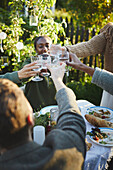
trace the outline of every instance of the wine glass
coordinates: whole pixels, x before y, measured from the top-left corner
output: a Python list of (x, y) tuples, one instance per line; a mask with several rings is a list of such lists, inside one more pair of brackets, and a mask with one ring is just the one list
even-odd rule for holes
[(62, 54), (62, 49), (60, 44), (54, 45), (53, 43), (50, 47), (49, 53), (51, 58), (51, 67), (55, 67), (59, 65), (59, 55)]
[(2, 65), (0, 66), (5, 66), (3, 67), (8, 66), (9, 62), (9, 57), (7, 56), (1, 56), (1, 61)]
[(51, 60), (51, 67), (57, 67), (59, 64), (59, 59), (58, 55), (56, 55), (50, 54)]
[(69, 61), (69, 52), (68, 51), (64, 51), (66, 52), (62, 55), (61, 53), (59, 56), (59, 60), (66, 63), (66, 61)]
[(45, 65), (50, 64), (51, 64), (51, 58), (49, 54), (45, 53), (44, 53), (40, 56), (42, 56), (42, 70), (41, 74), (45, 77), (49, 76), (50, 74), (51, 73), (47, 72), (47, 66)]
[[(70, 52), (66, 51), (64, 53), (59, 55), (59, 61), (65, 62), (66, 64), (66, 61), (69, 61), (69, 53)], [(67, 66), (66, 67), (66, 71), (65, 72), (68, 77), (69, 75), (69, 70)]]
[[(38, 69), (34, 69), (34, 71), (41, 71), (42, 67), (42, 57), (39, 55), (35, 56), (31, 56), (31, 62), (37, 61), (37, 64), (36, 64), (38, 67)], [(33, 81), (42, 81), (44, 79), (40, 77), (39, 76), (39, 72), (37, 77), (36, 75), (32, 80)]]

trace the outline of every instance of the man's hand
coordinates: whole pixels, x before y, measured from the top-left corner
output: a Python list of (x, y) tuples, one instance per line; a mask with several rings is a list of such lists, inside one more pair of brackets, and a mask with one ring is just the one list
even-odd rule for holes
[(61, 89), (62, 88), (66, 87), (62, 80), (63, 80), (63, 77), (65, 72), (65, 68), (66, 64), (64, 63), (59, 63), (61, 64), (55, 67), (51, 67), (51, 65), (49, 65), (47, 66), (51, 73), (51, 76), (55, 85), (57, 91)]
[(85, 72), (91, 76), (93, 76), (94, 70), (94, 68), (88, 66), (82, 63), (76, 55), (72, 53), (69, 53), (70, 57), (70, 60), (71, 58), (72, 62), (67, 62), (65, 63), (69, 66), (71, 66), (75, 69), (80, 70), (84, 72)]
[(34, 70), (36, 71), (33, 70), (38, 68), (39, 67), (35, 64), (37, 64), (37, 62), (33, 62), (33, 63), (28, 64), (24, 66), (21, 70), (18, 71), (18, 75), (19, 79), (21, 79), (35, 76), (39, 71)]
[(69, 55), (70, 61), (73, 61), (71, 62), (67, 62), (65, 63), (69, 66), (73, 66), (72, 67), (78, 70), (80, 70), (83, 65), (83, 64), (76, 55), (70, 52)]
[(61, 54), (64, 55), (66, 51), (66, 49), (63, 45), (63, 48), (59, 43), (58, 45), (52, 44), (50, 47), (50, 50), (47, 52), (54, 55), (60, 54), (59, 55)]

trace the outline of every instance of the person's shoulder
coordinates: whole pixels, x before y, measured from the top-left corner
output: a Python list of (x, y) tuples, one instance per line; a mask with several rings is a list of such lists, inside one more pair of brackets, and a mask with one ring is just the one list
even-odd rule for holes
[(113, 30), (113, 23), (111, 22), (109, 22), (109, 23), (104, 26), (104, 27), (100, 29), (100, 33), (108, 31), (111, 32), (109, 31)]

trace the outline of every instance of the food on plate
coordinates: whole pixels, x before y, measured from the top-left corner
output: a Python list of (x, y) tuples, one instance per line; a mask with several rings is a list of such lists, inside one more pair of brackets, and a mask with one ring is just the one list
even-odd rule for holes
[(90, 115), (95, 115), (93, 116), (99, 117), (103, 119), (110, 118), (111, 114), (112, 113), (108, 110), (105, 111), (102, 109), (96, 111), (95, 109), (89, 112)]
[(95, 126), (100, 127), (106, 127), (113, 128), (113, 123), (105, 120), (106, 119), (102, 119), (98, 117), (96, 117), (93, 115), (86, 114), (85, 117), (88, 122)]
[(109, 116), (103, 115), (99, 113), (95, 112), (92, 114), (97, 117), (99, 117), (103, 119), (109, 118)]
[(107, 133), (103, 133), (99, 128), (92, 128), (92, 131), (91, 132), (87, 132), (87, 135), (92, 136), (92, 139), (102, 144), (106, 144), (105, 140), (104, 142), (103, 140), (107, 138), (108, 138), (108, 134)]
[(106, 115), (104, 114), (109, 115), (111, 114), (109, 110), (104, 111), (102, 108), (101, 110), (98, 111), (102, 113), (100, 114)]

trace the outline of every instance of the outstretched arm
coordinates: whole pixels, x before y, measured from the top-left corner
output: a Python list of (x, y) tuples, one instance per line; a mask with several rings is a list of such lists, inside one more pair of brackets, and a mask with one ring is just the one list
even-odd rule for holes
[(78, 70), (80, 70), (84, 72), (85, 72), (91, 76), (93, 76), (95, 69), (86, 65), (82, 63), (76, 55), (72, 53), (70, 53), (70, 57), (72, 60), (72, 62), (67, 62), (68, 67), (69, 66), (73, 66), (72, 67)]
[(113, 73), (109, 72), (105, 70), (99, 69), (101, 68), (95, 68), (95, 69), (84, 64), (79, 60), (75, 54), (70, 53), (71, 59), (74, 61), (72, 62), (67, 62), (67, 65), (72, 66), (74, 68), (78, 70), (84, 71), (85, 72), (91, 76), (92, 76), (92, 83), (93, 83), (100, 87), (104, 90), (105, 90), (111, 94), (113, 95), (113, 85), (112, 87), (113, 81)]
[(33, 71), (33, 69), (35, 69), (39, 66), (36, 66), (36, 62), (32, 63), (31, 63), (24, 66), (21, 70), (10, 73), (7, 73), (3, 75), (0, 75), (0, 78), (3, 78), (8, 79), (14, 82), (15, 83), (21, 83), (21, 79), (22, 79), (34, 76), (36, 75), (38, 71)]
[[(79, 109), (76, 102), (76, 97), (72, 90), (65, 86), (62, 81), (65, 69), (64, 70), (65, 66), (64, 62), (61, 66), (55, 67), (50, 67), (49, 69), (51, 72), (52, 78), (56, 88), (58, 92), (57, 91), (56, 97), (59, 109), (59, 116), (58, 116), (56, 129), (52, 130), (48, 135), (45, 141), (44, 146), (48, 147), (49, 146), (53, 151), (53, 155), (48, 162), (47, 166), (49, 170), (49, 166), (54, 167), (54, 163), (53, 160), (56, 160), (55, 164), (57, 165), (57, 170), (59, 167), (70, 169), (82, 169), (82, 167), (84, 160), (86, 151), (85, 142), (85, 123), (83, 117), (82, 117)], [(71, 164), (68, 164), (70, 159), (71, 157)], [(61, 154), (60, 158), (58, 154)], [(63, 157), (62, 158), (61, 162), (60, 159), (61, 157)], [(77, 159), (81, 161), (79, 163)], [(63, 160), (64, 164), (61, 164)]]
[(77, 56), (82, 58), (83, 57), (87, 57), (91, 55), (101, 54), (105, 52), (104, 51), (106, 44), (106, 39), (104, 34), (103, 32), (100, 34), (95, 36), (88, 41), (75, 44), (76, 45), (69, 45), (65, 46), (67, 47), (69, 51), (77, 55)]

